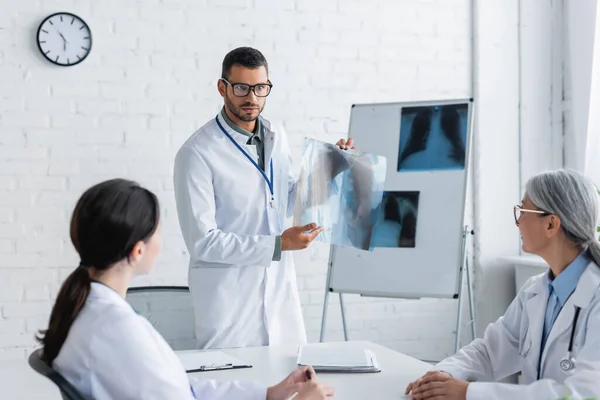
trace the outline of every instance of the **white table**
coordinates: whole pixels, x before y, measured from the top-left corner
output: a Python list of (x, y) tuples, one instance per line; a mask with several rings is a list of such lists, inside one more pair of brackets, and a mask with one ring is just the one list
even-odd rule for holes
[[(377, 373), (358, 374), (322, 373), (318, 374), (318, 379), (327, 383), (334, 387), (336, 392), (335, 398), (347, 400), (358, 399), (376, 399), (380, 400), (391, 399), (402, 399), (407, 384), (424, 374), (432, 365), (368, 341), (351, 341), (347, 342), (324, 343), (318, 345), (339, 346), (350, 348), (365, 348), (374, 352), (383, 372)], [(254, 380), (269, 386), (278, 383), (297, 367), (297, 346), (275, 346), (273, 347), (257, 347), (220, 350), (225, 353), (251, 364), (253, 368), (192, 373), (189, 376), (205, 379), (228, 380)]]

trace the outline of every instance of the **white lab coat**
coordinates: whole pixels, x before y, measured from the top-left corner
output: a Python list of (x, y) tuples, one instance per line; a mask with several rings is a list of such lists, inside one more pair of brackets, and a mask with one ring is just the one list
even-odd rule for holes
[[(588, 266), (581, 277), (574, 292), (567, 301), (558, 316), (549, 334), (542, 356), (540, 381), (536, 378), (545, 314), (549, 293), (542, 274), (531, 278), (526, 282), (503, 316), (488, 326), (482, 339), (477, 339), (463, 348), (455, 355), (439, 363), (434, 369), (450, 372), (455, 378), (479, 381), (469, 384), (466, 399), (557, 399), (567, 395), (571, 399), (580, 399), (600, 396), (600, 268), (593, 261)], [(560, 367), (560, 361), (566, 356), (575, 312), (574, 306), (582, 307), (577, 322), (573, 350), (575, 368), (565, 373)], [(524, 385), (518, 385), (492, 382), (522, 371)]]
[[(87, 398), (98, 400), (117, 400), (140, 399), (152, 400), (193, 399), (192, 391), (184, 368), (179, 359), (170, 347), (147, 319), (137, 314), (127, 302), (116, 292), (103, 284), (92, 282), (90, 294), (84, 307), (74, 322), (62, 347), (52, 366)], [(192, 384), (197, 399), (233, 399), (264, 400), (266, 396), (266, 387), (262, 387), (255, 383), (228, 382), (220, 383), (210, 380), (192, 379)]]
[[(190, 257), (189, 284), (194, 303), (196, 334), (200, 348), (217, 348), (306, 343), (306, 336), (297, 287), (294, 264), (290, 252), (283, 252), (280, 262), (272, 262), (275, 245), (275, 237), (285, 230), (286, 219), (293, 213), (296, 188), (296, 181), (290, 171), (291, 158), (285, 132), (261, 117), (264, 128), (264, 156), (266, 173), (270, 180), (269, 166), (272, 159), (275, 202), (270, 206), (271, 196), (266, 182), (262, 175), (221, 130), (214, 119), (203, 126), (186, 141), (176, 155), (174, 173), (174, 187), (180, 226)], [(246, 145), (247, 137), (231, 129), (219, 114), (220, 124), (242, 148), (256, 161), (258, 157), (254, 145)]]

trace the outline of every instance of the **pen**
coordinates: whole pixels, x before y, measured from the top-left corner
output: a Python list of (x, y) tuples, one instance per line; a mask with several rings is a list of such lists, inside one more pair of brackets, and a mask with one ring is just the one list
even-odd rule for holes
[(310, 370), (307, 369), (305, 372), (307, 380), (311, 380), (312, 379), (311, 375)]

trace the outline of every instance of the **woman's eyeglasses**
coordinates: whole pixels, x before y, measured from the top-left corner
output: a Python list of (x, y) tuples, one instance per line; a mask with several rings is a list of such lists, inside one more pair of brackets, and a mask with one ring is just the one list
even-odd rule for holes
[(519, 221), (522, 214), (526, 212), (539, 214), (543, 216), (547, 216), (551, 214), (550, 213), (540, 210), (523, 209), (521, 205), (515, 205), (513, 209), (514, 214), (515, 222), (517, 226), (519, 225)]

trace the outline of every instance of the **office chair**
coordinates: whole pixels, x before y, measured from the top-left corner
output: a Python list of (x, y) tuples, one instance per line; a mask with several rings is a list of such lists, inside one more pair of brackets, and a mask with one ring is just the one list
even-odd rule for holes
[(86, 398), (79, 392), (61, 375), (41, 359), (42, 349), (38, 349), (29, 355), (28, 362), (33, 370), (51, 380), (59, 389), (63, 399), (66, 400), (86, 400)]
[(187, 286), (142, 286), (128, 288), (126, 298), (127, 302), (141, 315), (147, 318), (154, 327), (174, 350), (182, 350), (197, 349), (197, 341), (195, 333), (195, 320), (191, 294)]

